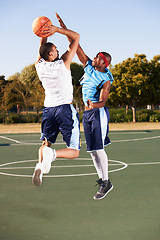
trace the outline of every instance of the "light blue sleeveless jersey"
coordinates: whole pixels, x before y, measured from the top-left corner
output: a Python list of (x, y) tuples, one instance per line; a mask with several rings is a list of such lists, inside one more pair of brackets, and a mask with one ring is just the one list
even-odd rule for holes
[(84, 74), (82, 78), (80, 79), (80, 83), (82, 86), (82, 90), (83, 100), (86, 107), (87, 105), (87, 100), (89, 99), (93, 102), (99, 102), (100, 90), (101, 90), (104, 83), (108, 81), (112, 84), (113, 80), (113, 77), (110, 71), (106, 68), (106, 72), (105, 73), (95, 70), (95, 69), (92, 65), (92, 60), (89, 60), (84, 68), (85, 73)]

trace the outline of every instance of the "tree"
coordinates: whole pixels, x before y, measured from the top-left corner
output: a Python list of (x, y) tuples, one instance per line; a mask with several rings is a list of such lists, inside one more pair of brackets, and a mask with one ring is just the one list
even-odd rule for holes
[(4, 92), (3, 89), (4, 89), (7, 82), (5, 79), (5, 77), (6, 76), (2, 75), (0, 77), (0, 111), (2, 112), (3, 116), (3, 121), (4, 123), (4, 118), (5, 112), (2, 100), (3, 100), (3, 96)]
[[(149, 64), (144, 54), (139, 55), (135, 53), (135, 57), (133, 59), (129, 58), (121, 63), (117, 64), (112, 70), (112, 71), (114, 78), (113, 87), (111, 90), (110, 98), (112, 98), (118, 102), (118, 104), (125, 106), (127, 105), (131, 106), (131, 107), (133, 111), (133, 122), (136, 122), (136, 107), (140, 107), (146, 105), (148, 101), (148, 91), (149, 69)], [(114, 100), (110, 100), (111, 103)]]
[(20, 75), (20, 81), (28, 90), (30, 94), (30, 96), (29, 100), (30, 106), (35, 107), (37, 110), (37, 114), (39, 111), (39, 109), (43, 107), (44, 101), (44, 90), (41, 83), (39, 79), (36, 71), (35, 64), (30, 64), (29, 66), (25, 67), (22, 71)]
[(73, 104), (74, 102), (77, 110), (77, 111), (82, 110), (83, 106), (82, 95), (82, 88), (79, 82), (79, 81), (83, 75), (84, 73), (83, 66), (79, 64), (72, 62), (70, 67), (71, 69), (72, 81), (74, 89), (73, 94)]
[(160, 105), (160, 55), (156, 55), (158, 56), (154, 56), (153, 60), (150, 61), (149, 76), (149, 82), (148, 86), (150, 95), (148, 104), (153, 105)]
[(2, 103), (3, 93), (2, 95), (3, 88), (4, 88), (6, 84), (5, 77), (6, 76), (2, 75), (0, 77), (0, 104)]
[(3, 97), (2, 101), (4, 110), (7, 111), (16, 106), (18, 109), (23, 108), (27, 108), (29, 104), (28, 98), (30, 97), (29, 91), (26, 88), (19, 80), (19, 79), (18, 75), (15, 75), (11, 76), (9, 81), (7, 83), (4, 89), (3, 90)]
[(39, 82), (39, 79), (35, 68), (35, 64), (31, 64), (27, 66), (23, 68), (23, 69), (20, 74), (20, 83), (21, 81), (24, 85), (28, 85), (31, 91), (32, 91), (32, 87), (38, 82)]
[(80, 85), (79, 81), (84, 73), (83, 66), (83, 65), (75, 63), (76, 62), (72, 62), (70, 66), (71, 70), (72, 80), (73, 85), (76, 85), (74, 86), (79, 87)]

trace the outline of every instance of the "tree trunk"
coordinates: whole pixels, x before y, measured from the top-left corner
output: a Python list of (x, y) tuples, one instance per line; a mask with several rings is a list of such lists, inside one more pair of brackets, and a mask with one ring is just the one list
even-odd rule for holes
[(17, 103), (17, 114), (20, 114), (21, 108)]
[(135, 100), (133, 100), (133, 104), (132, 108), (133, 114), (133, 121), (135, 124), (136, 120), (136, 107)]
[(126, 116), (128, 113), (128, 105), (126, 105)]

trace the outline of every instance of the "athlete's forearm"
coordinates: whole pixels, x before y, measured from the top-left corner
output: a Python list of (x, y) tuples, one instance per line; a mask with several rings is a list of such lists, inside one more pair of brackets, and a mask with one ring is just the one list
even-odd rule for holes
[[(40, 49), (41, 46), (47, 42), (47, 37), (44, 38), (42, 37), (40, 39), (39, 49)], [(39, 61), (41, 57), (40, 56), (39, 52), (38, 53), (37, 59), (36, 59), (35, 64), (37, 64)], [(38, 50), (39, 51), (39, 50)]]
[(91, 100), (89, 100), (87, 101), (88, 107), (88, 109), (99, 108), (101, 108), (105, 106), (106, 101), (101, 101), (93, 103)]
[(57, 27), (57, 31), (55, 31), (61, 34), (65, 35), (69, 38), (72, 40), (70, 41), (74, 40), (78, 40), (78, 42), (80, 37), (78, 33), (71, 30)]
[[(80, 45), (81, 44), (78, 44), (77, 51), (76, 53), (79, 59), (83, 64), (85, 66), (87, 61), (88, 61), (89, 58), (86, 56), (83, 50)], [(67, 28), (61, 17), (56, 13), (56, 16), (58, 20), (60, 25), (63, 29), (67, 29)], [(73, 40), (69, 37), (67, 37), (69, 42), (71, 43), (72, 41)]]

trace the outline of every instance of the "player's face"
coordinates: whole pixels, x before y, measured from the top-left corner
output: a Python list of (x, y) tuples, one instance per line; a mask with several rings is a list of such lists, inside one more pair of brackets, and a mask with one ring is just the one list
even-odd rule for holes
[(92, 66), (95, 67), (103, 67), (105, 63), (101, 56), (100, 55), (96, 55), (96, 58), (95, 56), (92, 62)]
[(52, 50), (50, 52), (52, 56), (53, 60), (59, 57), (59, 51), (58, 51), (56, 46), (54, 45), (52, 45)]

